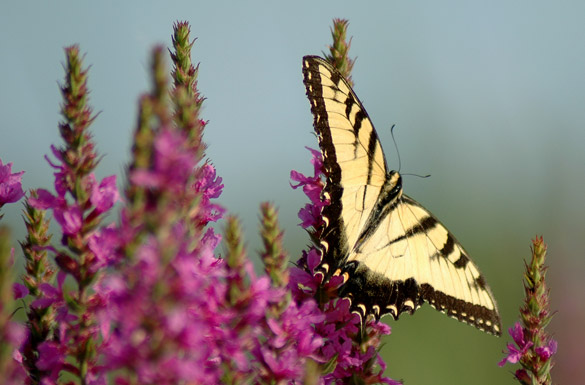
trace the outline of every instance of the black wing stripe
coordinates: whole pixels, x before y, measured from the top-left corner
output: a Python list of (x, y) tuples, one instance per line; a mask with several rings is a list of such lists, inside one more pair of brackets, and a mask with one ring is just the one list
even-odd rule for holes
[(501, 335), (500, 324), (500, 320), (498, 314), (494, 310), (453, 297), (435, 289), (430, 284), (421, 284), (421, 292), (422, 298), (438, 310), (444, 312), (448, 315), (461, 321), (472, 325), (483, 331), (497, 335)]
[[(449, 257), (455, 250), (455, 241), (452, 235), (448, 233), (446, 242), (443, 246), (438, 252), (437, 254), (445, 258), (449, 258)], [(457, 268), (461, 269), (465, 269), (470, 260), (463, 252), (460, 252), (460, 257), (452, 264)]]
[(369, 137), (368, 148), (367, 152), (369, 157), (368, 162), (368, 174), (367, 183), (368, 185), (371, 181), (372, 174), (373, 170), (373, 163), (375, 158), (375, 154), (378, 141), (377, 136), (374, 131), (372, 131)]
[(402, 235), (393, 239), (385, 245), (385, 247), (393, 244), (407, 239), (417, 235), (418, 234), (427, 232), (436, 226), (439, 222), (432, 216), (428, 216), (420, 221), (420, 222), (409, 229), (405, 230), (405, 233)]
[[(323, 194), (328, 195), (331, 202), (339, 202), (339, 204), (325, 206), (323, 210), (323, 217), (327, 219), (329, 223), (323, 231), (322, 240), (327, 243), (329, 248), (326, 253), (328, 262), (334, 270), (341, 261), (336, 261), (337, 256), (344, 255), (347, 248), (347, 241), (345, 235), (340, 229), (344, 228), (343, 220), (341, 216), (343, 208), (341, 202), (343, 191), (341, 184), (341, 169), (338, 162), (329, 124), (327, 110), (325, 105), (319, 62), (307, 59), (303, 60), (303, 72), (306, 91), (314, 118), (314, 126), (319, 138), (319, 142), (323, 155), (323, 163), (327, 179)], [(332, 83), (338, 84), (342, 79), (333, 72), (331, 78)]]
[(459, 258), (454, 264), (455, 267), (462, 269), (466, 267), (470, 260), (469, 259), (465, 254), (461, 253), (460, 257)]
[[(362, 124), (363, 116), (364, 115), (360, 114), (361, 110), (356, 114), (355, 121), (352, 125), (353, 129), (353, 133), (355, 138), (353, 145), (354, 145), (354, 158), (357, 158), (358, 148), (360, 146), (359, 137), (360, 131)], [(353, 108), (356, 104), (355, 100), (351, 94), (349, 94), (345, 102), (345, 117), (351, 124), (351, 112)]]

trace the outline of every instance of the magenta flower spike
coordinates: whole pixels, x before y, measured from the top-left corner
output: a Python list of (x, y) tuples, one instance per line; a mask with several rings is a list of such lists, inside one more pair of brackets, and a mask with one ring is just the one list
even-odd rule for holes
[(26, 336), (26, 331), (23, 325), (13, 320), (13, 315), (17, 305), (14, 301), (13, 296), (13, 279), (11, 275), (13, 268), (13, 250), (10, 244), (10, 232), (8, 228), (4, 226), (0, 226), (0, 375), (2, 384), (13, 385), (24, 384), (26, 377), (26, 373), (21, 364), (22, 360), (22, 356), (17, 349), (22, 343)]
[[(98, 381), (97, 351), (100, 342), (96, 311), (102, 304), (101, 300), (92, 290), (92, 285), (100, 276), (106, 264), (97, 256), (89, 241), (102, 233), (101, 220), (119, 198), (116, 188), (115, 175), (98, 182), (93, 173), (99, 159), (88, 128), (95, 117), (87, 103), (87, 70), (83, 68), (81, 56), (77, 45), (65, 49), (67, 58), (65, 80), (61, 88), (63, 99), (61, 110), (63, 119), (59, 126), (64, 145), (50, 147), (55, 160), (45, 157), (55, 172), (54, 193), (44, 189), (33, 190), (25, 206), (25, 215), (28, 232), (27, 240), (21, 244), (27, 262), (24, 283), (31, 295), (28, 316), (28, 339), (20, 346), (21, 361), (33, 383), (56, 383), (65, 370), (82, 383)], [(47, 233), (48, 223), (44, 218), (44, 211), (50, 211), (60, 227), (62, 235), (60, 245), (51, 245)], [(52, 253), (59, 272), (57, 286), (52, 281), (54, 269), (47, 260), (47, 253)], [(72, 277), (73, 290), (64, 286), (66, 276)]]
[[(385, 383), (395, 385), (401, 383), (383, 376), (386, 365), (377, 352), (381, 335), (390, 335), (390, 327), (382, 323), (370, 320), (362, 327), (359, 316), (351, 312), (348, 299), (337, 299), (337, 290), (343, 283), (343, 277), (335, 276), (324, 282), (324, 275), (318, 268), (321, 262), (321, 252), (314, 246), (307, 250), (297, 264), (299, 268), (291, 268), (291, 280), (289, 285), (294, 299), (301, 302), (311, 298), (319, 299), (324, 316), (323, 321), (314, 324), (316, 331), (323, 339), (324, 343), (319, 352), (323, 371), (334, 370), (323, 375), (324, 384), (336, 383), (340, 381), (348, 381), (352, 378), (359, 378), (367, 384)], [(298, 183), (293, 188), (301, 187), (312, 202), (299, 211), (299, 217), (302, 221), (301, 226), (308, 230), (312, 237), (316, 238), (323, 225), (322, 209), (328, 202), (322, 200), (320, 193), (323, 187), (322, 176), (323, 175), (321, 153), (310, 149), (312, 156), (311, 162), (314, 166), (314, 176), (307, 176), (295, 171), (291, 171), (291, 178)], [(375, 364), (379, 365), (382, 370), (375, 372)]]
[[(268, 276), (257, 276), (244, 250), (238, 223), (233, 217), (226, 220), (226, 254), (219, 259), (213, 254), (221, 238), (208, 224), (221, 218), (225, 210), (215, 202), (224, 187), (210, 162), (203, 161), (205, 145), (200, 139), (205, 123), (197, 116), (202, 99), (196, 87), (196, 69), (191, 66), (189, 28), (186, 23), (176, 23), (173, 39), (174, 50), (171, 54), (175, 68), (172, 73), (174, 87), (171, 91), (170, 105), (166, 95), (168, 90), (161, 50), (155, 49), (153, 64), (154, 91), (142, 97), (139, 123), (136, 132), (125, 202), (117, 232), (118, 270), (100, 281), (95, 291), (108, 302), (99, 315), (103, 337), (104, 372), (114, 372), (116, 383), (165, 384), (188, 383), (199, 384), (290, 383), (304, 379), (323, 341), (311, 325), (324, 319), (314, 301), (292, 302), (287, 292), (288, 265), (280, 244), (281, 234), (277, 227), (275, 211), (268, 205), (263, 205), (262, 234), (266, 249), (263, 253)], [(146, 124), (153, 121), (160, 123), (156, 125)]]
[(507, 344), (506, 356), (499, 362), (498, 366), (503, 366), (507, 363), (515, 364), (520, 363), (522, 368), (515, 371), (515, 377), (521, 384), (530, 385), (552, 385), (550, 370), (553, 365), (552, 356), (557, 352), (557, 342), (546, 333), (545, 329), (552, 317), (549, 307), (549, 291), (545, 282), (546, 268), (544, 264), (546, 255), (546, 245), (541, 237), (536, 237), (533, 241), (531, 262), (526, 264), (525, 283), (525, 303), (520, 310), (522, 322), (516, 322), (509, 332), (514, 342)]

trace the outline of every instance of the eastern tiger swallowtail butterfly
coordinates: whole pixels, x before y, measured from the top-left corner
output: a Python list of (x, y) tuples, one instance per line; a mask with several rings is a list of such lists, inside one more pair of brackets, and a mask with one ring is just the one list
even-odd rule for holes
[(322, 193), (331, 203), (322, 210), (325, 224), (320, 241), (324, 256), (322, 265), (328, 270), (328, 274), (339, 274), (347, 278), (339, 294), (350, 299), (353, 308), (364, 320), (371, 314), (378, 319), (383, 315), (390, 313), (396, 320), (402, 312), (412, 313), (425, 302), (452, 317), (495, 335), (501, 335), (500, 319), (494, 299), (483, 277), (464, 249), (449, 231), (430, 213), (417, 202), (403, 193), (401, 175), (396, 171), (388, 169), (380, 141), (368, 114), (346, 79), (328, 61), (316, 56), (305, 56), (303, 60), (304, 83), (314, 118), (314, 128), (318, 136), (326, 175), (326, 184)]

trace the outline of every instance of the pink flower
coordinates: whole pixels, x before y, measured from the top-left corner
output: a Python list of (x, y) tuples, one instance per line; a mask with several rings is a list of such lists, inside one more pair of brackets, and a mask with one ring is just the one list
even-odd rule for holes
[(150, 187), (174, 191), (182, 191), (193, 172), (197, 160), (196, 156), (187, 145), (187, 140), (184, 133), (164, 126), (157, 135), (155, 139), (154, 150), (154, 168), (150, 170), (138, 169), (134, 171), (130, 177), (131, 182), (139, 186)]
[[(95, 185), (94, 183), (91, 194), (91, 203), (96, 209), (98, 213), (102, 213), (108, 210), (120, 199), (118, 191), (116, 184), (116, 176), (114, 175), (103, 178), (99, 185)], [(95, 179), (92, 173), (90, 176)]]
[(59, 377), (59, 374), (65, 364), (67, 352), (66, 345), (51, 341), (47, 341), (42, 343), (38, 346), (39, 358), (36, 364), (38, 368), (49, 373), (47, 380), (53, 381), (57, 381)]
[(60, 224), (63, 234), (68, 235), (72, 235), (77, 233), (81, 230), (83, 223), (83, 217), (82, 210), (75, 204), (70, 206), (66, 204), (56, 207), (53, 211), (55, 220)]
[(22, 189), (21, 181), (21, 177), (24, 171), (16, 173), (11, 172), (12, 163), (5, 164), (4, 166), (0, 158), (0, 207), (7, 203), (11, 203), (16, 202), (21, 199), (24, 195), (24, 191)]
[(519, 362), (522, 357), (526, 354), (533, 345), (533, 343), (529, 341), (526, 341), (524, 334), (524, 330), (522, 326), (519, 322), (516, 322), (514, 326), (509, 329), (509, 333), (512, 337), (516, 345), (508, 343), (507, 346), (508, 354), (497, 364), (501, 367), (505, 365), (507, 361), (508, 362), (513, 364)]
[[(358, 378), (377, 383), (396, 384), (400, 383), (389, 378), (383, 377), (383, 370), (375, 372), (372, 363), (372, 358), (376, 355), (376, 360), (383, 369), (385, 365), (376, 352), (379, 336), (390, 334), (390, 328), (381, 323), (369, 321), (364, 326), (368, 332), (367, 346), (362, 346), (363, 342), (358, 343), (355, 339), (361, 327), (359, 316), (351, 312), (349, 299), (336, 297), (337, 290), (344, 284), (343, 276), (337, 275), (326, 278), (324, 273), (318, 268), (322, 262), (321, 252), (314, 246), (304, 252), (297, 264), (300, 268), (291, 268), (289, 286), (296, 301), (301, 302), (313, 297), (320, 298), (323, 302), (321, 306), (324, 318), (315, 322), (315, 330), (324, 342), (319, 351), (319, 361), (324, 362), (334, 361), (333, 371), (322, 377), (326, 384), (345, 382), (350, 378)], [(301, 226), (306, 229), (313, 237), (317, 237), (324, 225), (322, 211), (330, 202), (322, 198), (321, 193), (324, 187), (324, 178), (322, 157), (319, 151), (308, 149), (312, 152), (313, 176), (307, 176), (295, 171), (291, 171), (291, 178), (299, 183), (291, 186), (295, 189), (301, 187), (311, 202), (299, 211), (299, 217), (302, 221)]]
[(542, 360), (546, 361), (547, 360), (553, 355), (556, 353), (557, 349), (557, 343), (555, 340), (551, 339), (548, 344), (548, 345), (541, 347), (537, 347), (535, 350)]
[(519, 362), (520, 360), (527, 352), (532, 345), (531, 341), (530, 343), (526, 344), (523, 348), (518, 349), (512, 344), (507, 344), (508, 351), (507, 356), (503, 359), (497, 364), (501, 367), (505, 365), (507, 361), (508, 362), (513, 364)]
[(104, 267), (108, 266), (117, 261), (119, 256), (116, 253), (121, 241), (119, 236), (118, 229), (116, 229), (114, 225), (111, 225), (97, 230), (89, 237), (88, 244), (89, 249), (95, 254), (95, 260), (92, 261), (90, 269), (94, 272)]
[(80, 231), (83, 223), (83, 217), (81, 209), (76, 205), (78, 204), (69, 205), (64, 197), (56, 197), (48, 191), (44, 189), (37, 189), (38, 198), (30, 197), (29, 200), (29, 204), (34, 208), (43, 210), (52, 209), (55, 220), (60, 224), (64, 234), (69, 235), (75, 234)]
[(67, 180), (68, 170), (67, 166), (64, 165), (66, 164), (64, 161), (60, 150), (55, 146), (51, 144), (51, 150), (53, 154), (57, 159), (59, 163), (52, 162), (49, 156), (45, 155), (45, 158), (49, 165), (59, 171), (54, 173), (55, 179), (54, 185), (58, 196), (60, 197), (64, 197), (68, 190)]
[(222, 178), (217, 176), (215, 168), (211, 164), (206, 163), (198, 170), (196, 182), (193, 185), (194, 190), (202, 194), (200, 206), (200, 211), (198, 214), (198, 221), (202, 226), (210, 222), (215, 222), (223, 216), (225, 209), (218, 204), (211, 203), (210, 199), (218, 198), (223, 189)]
[(56, 207), (61, 204), (65, 204), (64, 199), (56, 197), (48, 191), (44, 189), (37, 189), (37, 198), (30, 197), (28, 201), (31, 206), (37, 209), (43, 210), (52, 209)]
[(14, 283), (13, 286), (13, 291), (14, 299), (19, 299), (24, 297), (28, 295), (30, 293), (29, 292), (28, 288), (24, 285), (20, 283)]

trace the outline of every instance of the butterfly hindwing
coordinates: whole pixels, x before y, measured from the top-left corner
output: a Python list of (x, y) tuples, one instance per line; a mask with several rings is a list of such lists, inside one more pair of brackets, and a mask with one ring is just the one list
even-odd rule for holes
[(303, 60), (304, 81), (314, 118), (314, 127), (319, 139), (327, 179), (322, 196), (331, 201), (323, 210), (325, 225), (321, 238), (324, 260), (331, 272), (349, 277), (340, 292), (352, 301), (352, 308), (363, 317), (390, 314), (396, 319), (403, 312), (412, 313), (425, 301), (444, 313), (492, 334), (500, 335), (500, 320), (493, 297), (477, 267), (451, 233), (430, 213), (417, 202), (402, 193), (401, 176), (395, 171), (388, 171), (382, 147), (370, 118), (348, 82), (329, 62), (317, 56), (305, 56)]
[[(473, 325), (482, 330), (495, 334), (500, 334), (500, 321), (492, 295), (477, 267), (469, 258), (465, 250), (448, 230), (430, 213), (417, 202), (403, 194), (395, 208), (357, 252), (351, 254), (349, 260), (354, 261), (379, 282), (399, 284), (409, 287), (409, 279), (416, 282), (418, 290), (395, 300), (388, 298), (371, 306), (378, 306), (382, 314), (390, 312), (396, 319), (402, 311), (413, 312), (424, 300), (437, 309), (456, 319)], [(359, 297), (356, 302), (369, 303), (369, 298)]]

